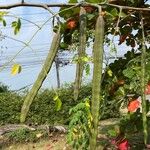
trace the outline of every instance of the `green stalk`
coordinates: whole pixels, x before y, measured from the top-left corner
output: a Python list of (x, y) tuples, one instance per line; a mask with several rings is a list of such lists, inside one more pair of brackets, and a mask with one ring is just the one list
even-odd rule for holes
[(86, 12), (84, 8), (82, 6), (80, 9), (80, 33), (79, 42), (78, 57), (78, 59), (79, 57), (78, 62), (76, 66), (76, 75), (75, 79), (74, 92), (74, 100), (77, 100), (78, 98), (79, 92), (81, 85), (83, 73), (84, 67), (84, 63), (82, 59), (85, 55), (86, 45)]
[(142, 46), (141, 57), (141, 89), (142, 95), (141, 93), (142, 101), (142, 112), (143, 128), (144, 140), (144, 144), (146, 145), (148, 141), (148, 129), (147, 122), (147, 118), (146, 113), (147, 115), (147, 111), (146, 107), (147, 109), (146, 103), (145, 88), (145, 69), (146, 61), (145, 63), (146, 57), (146, 52), (145, 37), (144, 32), (143, 19), (141, 19), (142, 35), (142, 40), (143, 38), (142, 42)]
[(103, 51), (104, 33), (104, 23), (103, 16), (99, 15), (99, 17), (97, 19), (95, 31), (95, 38), (93, 50), (93, 59), (94, 67), (93, 74), (92, 91), (92, 101), (91, 106), (92, 122), (91, 132), (90, 139), (90, 150), (96, 150), (97, 137), (98, 131), (99, 112), (100, 106), (101, 96), (101, 84), (102, 76), (103, 58)]
[(20, 122), (24, 122), (26, 118), (28, 112), (31, 104), (38, 92), (49, 72), (53, 63), (53, 62), (58, 50), (60, 41), (60, 28), (54, 36), (52, 42), (51, 47), (48, 54), (44, 64), (41, 71), (38, 76), (36, 81), (35, 82), (32, 88), (27, 95), (24, 101), (21, 111)]

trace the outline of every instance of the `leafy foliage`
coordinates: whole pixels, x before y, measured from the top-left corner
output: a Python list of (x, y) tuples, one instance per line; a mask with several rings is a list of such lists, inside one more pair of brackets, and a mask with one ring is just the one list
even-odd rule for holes
[(91, 115), (89, 101), (88, 99), (85, 99), (85, 101), (78, 104), (75, 107), (71, 108), (69, 112), (71, 116), (70, 119), (69, 127), (68, 140), (69, 144), (73, 146), (72, 147), (76, 149), (80, 149), (87, 150), (89, 143), (89, 133), (91, 125), (92, 118)]
[[(54, 108), (56, 108), (56, 104), (54, 100), (53, 99), (56, 95), (55, 91), (46, 89), (47, 90), (41, 90), (34, 100), (28, 115), (26, 123), (37, 124), (68, 124), (69, 120), (69, 109), (70, 109), (78, 103), (73, 100), (73, 87), (72, 85), (68, 85), (58, 90), (56, 90), (59, 95), (59, 99), (60, 99), (62, 103), (61, 110), (58, 111)], [(9, 92), (5, 93), (0, 93), (0, 124), (20, 123), (19, 122), (20, 112), (23, 102), (25, 94), (21, 95), (12, 92)], [(91, 87), (90, 85), (86, 85), (81, 88), (81, 92), (79, 96), (79, 99), (83, 99), (89, 95), (91, 94)]]
[(4, 11), (0, 11), (0, 22), (2, 22), (4, 27), (6, 26), (6, 22), (4, 18), (4, 16), (8, 14), (8, 12)]
[(8, 92), (9, 90), (8, 86), (4, 85), (5, 84), (0, 83), (0, 93)]
[(14, 27), (14, 32), (15, 36), (20, 30), (21, 26), (21, 19), (20, 21), (19, 17), (17, 21), (13, 21), (12, 24), (13, 29)]

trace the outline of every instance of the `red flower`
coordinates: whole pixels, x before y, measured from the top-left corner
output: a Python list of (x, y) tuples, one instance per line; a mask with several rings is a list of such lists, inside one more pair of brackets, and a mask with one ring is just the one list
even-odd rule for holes
[(115, 139), (111, 141), (111, 144), (115, 145), (116, 149), (119, 150), (129, 150), (129, 144), (127, 139), (122, 140), (120, 143), (120, 141), (116, 141)]
[(145, 92), (145, 94), (148, 94), (146, 95), (150, 94), (150, 85), (149, 83), (146, 87)]
[(128, 106), (128, 111), (131, 112), (135, 112), (140, 106), (140, 102), (138, 100), (134, 100), (130, 102)]
[(118, 150), (128, 150), (129, 148), (129, 144), (127, 140), (125, 138), (122, 142), (121, 140), (121, 143), (118, 144)]

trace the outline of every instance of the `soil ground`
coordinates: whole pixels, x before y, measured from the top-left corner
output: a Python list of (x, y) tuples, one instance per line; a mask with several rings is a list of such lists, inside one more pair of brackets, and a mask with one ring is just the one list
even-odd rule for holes
[[(38, 142), (34, 143), (26, 143), (22, 144), (16, 143), (9, 145), (7, 145), (1, 149), (0, 150), (71, 150), (67, 144), (66, 135), (64, 134), (56, 134), (55, 136), (47, 138), (48, 139), (40, 139)], [(110, 140), (108, 137), (108, 131), (115, 128), (113, 127), (116, 126), (118, 123), (119, 122), (118, 119), (109, 119), (107, 120), (101, 121), (99, 125), (99, 132), (100, 134), (98, 136), (99, 145), (102, 145), (100, 146), (99, 146), (98, 150), (102, 150), (106, 144)], [(132, 146), (131, 150), (150, 150), (149, 148), (147, 149), (143, 148), (142, 138), (141, 133), (139, 134), (135, 133), (134, 135), (130, 136), (130, 143)]]

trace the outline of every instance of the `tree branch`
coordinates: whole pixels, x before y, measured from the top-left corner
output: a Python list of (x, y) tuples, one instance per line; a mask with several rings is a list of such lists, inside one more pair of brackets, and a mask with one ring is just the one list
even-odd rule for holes
[[(83, 6), (94, 6), (93, 2), (92, 4), (88, 3), (66, 3), (68, 4), (59, 3), (51, 4), (47, 3), (43, 4), (39, 3), (34, 3), (22, 2), (24, 3), (20, 2), (18, 3), (3, 5), (0, 6), (0, 9), (9, 9), (17, 7), (22, 7), (22, 6), (26, 7), (24, 6), (29, 7), (36, 7), (43, 8), (45, 9), (44, 5), (46, 5), (48, 7), (66, 7), (77, 6), (77, 7), (82, 5)], [(135, 7), (123, 6), (112, 4), (102, 3), (104, 4), (97, 4), (102, 6), (104, 6), (102, 7), (109, 6), (115, 7), (119, 8), (131, 10), (144, 11), (150, 11), (150, 8), (139, 8)], [(97, 5), (96, 3), (95, 6)]]

